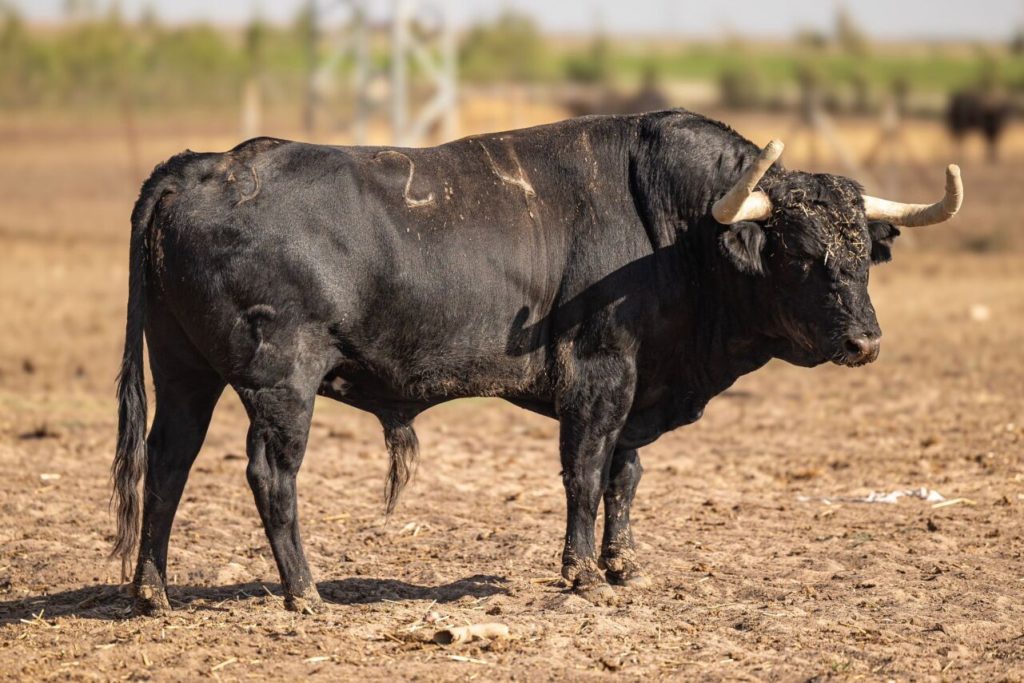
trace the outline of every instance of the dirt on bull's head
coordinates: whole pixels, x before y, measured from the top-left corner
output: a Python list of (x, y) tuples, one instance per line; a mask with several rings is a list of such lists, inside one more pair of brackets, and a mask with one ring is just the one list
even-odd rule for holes
[(900, 233), (891, 224), (867, 221), (861, 187), (852, 180), (838, 176), (794, 171), (778, 174), (776, 182), (767, 190), (772, 202), (772, 213), (764, 226), (766, 241), (762, 257), (764, 271), (776, 284), (775, 307), (770, 316), (775, 331), (791, 342), (792, 350), (786, 359), (803, 365), (828, 361), (851, 366), (863, 365), (878, 358), (881, 331), (867, 290), (870, 265), (888, 259), (892, 240)]
[(798, 365), (813, 365), (827, 361), (850, 366), (864, 365), (878, 358), (881, 333), (867, 289), (870, 265), (890, 260), (892, 241), (900, 234), (895, 225), (918, 227), (943, 222), (957, 213), (963, 200), (963, 189), (958, 166), (947, 166), (945, 196), (934, 204), (908, 204), (867, 196), (858, 183), (840, 176), (786, 170), (774, 165), (784, 150), (781, 142), (773, 139), (746, 167), (731, 187), (712, 207), (713, 218), (726, 227), (720, 235), (721, 250), (741, 272), (766, 278), (768, 295), (758, 304), (764, 335), (779, 342), (775, 355)]
[(822, 255), (824, 261), (852, 268), (864, 263), (868, 253), (867, 221), (863, 211), (862, 189), (856, 182), (843, 177), (826, 174), (815, 174), (793, 171), (782, 175), (771, 191), (773, 213), (765, 227), (782, 231), (783, 235), (792, 234), (793, 240), (809, 253)]
[(770, 202), (770, 213), (762, 222), (742, 221), (729, 225), (720, 238), (723, 251), (741, 271), (765, 278), (761, 307), (762, 333), (780, 343), (776, 355), (792, 363), (809, 366), (828, 361), (851, 366), (862, 365), (877, 359), (881, 333), (867, 290), (870, 265), (889, 259), (891, 242), (900, 232), (889, 223), (868, 221), (859, 184), (839, 176), (782, 170), (765, 180), (765, 195)]

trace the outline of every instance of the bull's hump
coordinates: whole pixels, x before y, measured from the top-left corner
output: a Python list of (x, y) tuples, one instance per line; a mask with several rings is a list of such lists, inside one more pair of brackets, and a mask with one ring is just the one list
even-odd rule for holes
[(289, 143), (291, 141), (272, 137), (262, 136), (247, 140), (237, 145), (226, 153), (231, 157), (239, 162), (244, 162), (261, 153), (277, 147), (280, 145)]

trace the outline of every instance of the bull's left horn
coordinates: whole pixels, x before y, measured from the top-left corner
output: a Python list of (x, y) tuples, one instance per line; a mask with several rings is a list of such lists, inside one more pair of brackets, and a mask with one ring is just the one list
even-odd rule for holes
[(746, 220), (765, 220), (771, 215), (772, 206), (767, 194), (754, 190), (757, 184), (771, 166), (782, 154), (784, 146), (780, 140), (772, 140), (761, 152), (757, 158), (745, 171), (731, 189), (712, 205), (712, 215), (720, 224), (729, 224)]
[(959, 211), (963, 200), (963, 186), (959, 166), (950, 164), (946, 169), (945, 195), (942, 200), (933, 204), (906, 204), (863, 195), (866, 216), (870, 220), (881, 220), (904, 227), (917, 227), (940, 223), (950, 219)]

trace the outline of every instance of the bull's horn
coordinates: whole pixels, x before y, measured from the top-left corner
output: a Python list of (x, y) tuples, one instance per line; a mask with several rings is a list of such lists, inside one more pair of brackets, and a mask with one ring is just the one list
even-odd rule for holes
[(771, 202), (766, 194), (754, 189), (771, 165), (781, 156), (784, 146), (780, 140), (772, 140), (761, 152), (756, 160), (750, 165), (731, 189), (712, 205), (712, 215), (720, 224), (729, 224), (746, 220), (764, 220), (770, 216), (772, 209)]
[(963, 186), (959, 166), (950, 164), (946, 169), (945, 195), (941, 201), (933, 204), (906, 204), (863, 195), (866, 216), (870, 220), (882, 220), (899, 226), (916, 227), (940, 223), (952, 218), (960, 209), (963, 199)]

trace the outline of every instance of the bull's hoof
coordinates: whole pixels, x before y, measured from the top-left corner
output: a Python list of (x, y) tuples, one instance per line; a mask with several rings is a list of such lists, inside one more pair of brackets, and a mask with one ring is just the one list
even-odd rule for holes
[(597, 606), (613, 606), (619, 604), (619, 599), (612, 587), (602, 581), (598, 583), (586, 585), (574, 585), (572, 590), (578, 596)]
[(309, 594), (302, 596), (286, 595), (284, 603), (286, 610), (301, 614), (312, 615), (323, 613), (326, 609), (324, 604), (318, 593), (314, 590)]
[(600, 568), (606, 569), (605, 574), (609, 584), (633, 588), (645, 588), (651, 586), (652, 582), (644, 573), (640, 565), (636, 560), (634, 550), (630, 548), (626, 550), (621, 550), (613, 554), (603, 555), (599, 561)]
[(563, 562), (562, 573), (563, 577), (571, 584), (573, 593), (593, 604), (601, 606), (617, 604), (618, 598), (613, 590), (604, 579), (600, 572), (596, 562), (592, 559), (584, 559), (570, 558)]
[(648, 588), (653, 585), (651, 579), (646, 575), (640, 572), (630, 573), (622, 573), (607, 571), (606, 576), (610, 584), (625, 587), (639, 589)]
[(164, 588), (147, 585), (138, 585), (133, 588), (132, 616), (158, 616), (171, 612), (171, 607)]

